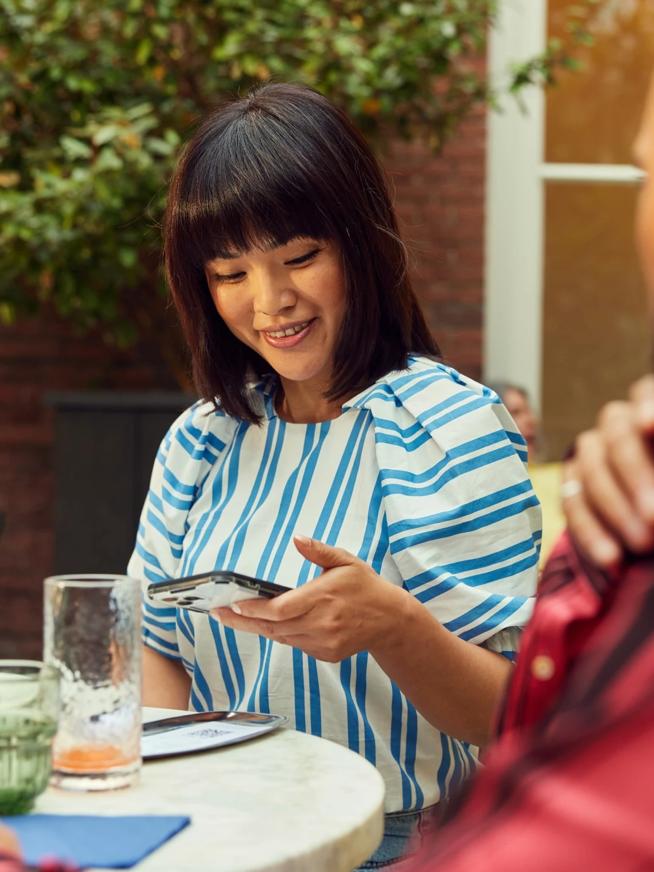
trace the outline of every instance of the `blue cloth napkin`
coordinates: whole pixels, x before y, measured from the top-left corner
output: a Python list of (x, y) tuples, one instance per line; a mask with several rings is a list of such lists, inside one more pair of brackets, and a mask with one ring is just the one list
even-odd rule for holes
[(74, 815), (31, 814), (6, 818), (2, 821), (17, 832), (28, 865), (36, 865), (47, 856), (74, 863), (80, 867), (130, 868), (172, 837), (189, 824), (191, 818), (184, 816), (94, 816)]

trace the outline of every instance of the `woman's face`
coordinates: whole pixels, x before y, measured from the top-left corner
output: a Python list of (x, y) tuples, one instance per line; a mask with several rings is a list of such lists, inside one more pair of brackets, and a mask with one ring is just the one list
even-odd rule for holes
[(344, 316), (346, 303), (345, 280), (340, 249), (335, 242), (298, 237), (281, 246), (273, 248), (256, 247), (212, 260), (205, 265), (208, 286), (218, 313), (235, 336), (265, 359), (283, 380), (315, 384), (317, 390), (323, 391), (330, 384), (334, 351)]

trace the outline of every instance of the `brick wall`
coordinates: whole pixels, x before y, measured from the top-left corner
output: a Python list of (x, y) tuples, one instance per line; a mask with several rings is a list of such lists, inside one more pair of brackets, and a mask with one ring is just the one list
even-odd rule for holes
[(446, 360), (466, 374), (479, 380), (481, 371), (484, 251), (483, 240), (485, 183), (485, 112), (481, 109), (470, 115), (441, 155), (435, 157), (425, 147), (415, 143), (395, 143), (385, 163), (395, 188), (395, 202), (404, 237), (412, 254), (414, 286)]
[(0, 657), (41, 657), (41, 582), (51, 572), (54, 547), (52, 526), (54, 487), (52, 471), (53, 416), (45, 401), (49, 391), (94, 388), (150, 389), (175, 387), (155, 352), (143, 350), (127, 353), (108, 352), (96, 337), (81, 339), (54, 318), (25, 322), (9, 329), (0, 327), (0, 511), (6, 518), (0, 539)]
[[(53, 537), (52, 414), (43, 401), (48, 391), (92, 388), (167, 389), (175, 386), (152, 348), (126, 353), (107, 352), (97, 338), (77, 339), (56, 319), (23, 323), (10, 329), (0, 329), (0, 512), (6, 513), (5, 529), (0, 535), (0, 657), (40, 657), (41, 648), (41, 581), (52, 571)], [(411, 251), (415, 286), (447, 361), (477, 379), (481, 370), (482, 291), (483, 285), (484, 112), (472, 115), (438, 158), (416, 144), (396, 143), (384, 159), (395, 188), (395, 201), (404, 235)]]

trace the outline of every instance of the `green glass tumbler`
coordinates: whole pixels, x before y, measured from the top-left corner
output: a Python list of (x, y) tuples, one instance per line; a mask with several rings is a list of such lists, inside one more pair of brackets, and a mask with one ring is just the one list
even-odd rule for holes
[(22, 814), (30, 810), (37, 796), (46, 788), (51, 770), (52, 742), (56, 731), (59, 705), (59, 672), (53, 667), (38, 661), (18, 660), (0, 660), (0, 815)]

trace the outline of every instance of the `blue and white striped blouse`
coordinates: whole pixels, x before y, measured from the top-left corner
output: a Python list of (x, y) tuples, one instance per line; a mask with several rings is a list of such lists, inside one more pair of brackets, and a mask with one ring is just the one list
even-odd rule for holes
[[(443, 364), (413, 356), (407, 370), (392, 372), (344, 404), (340, 417), (320, 423), (299, 424), (283, 422), (274, 411), (274, 378), (255, 386), (265, 418), (262, 427), (234, 419), (206, 404), (197, 404), (179, 417), (160, 445), (128, 573), (149, 583), (223, 567), (291, 586), (306, 584), (321, 571), (298, 555), (291, 538), (297, 532), (346, 549), (369, 563), (384, 578), (406, 588), (452, 633), (510, 656), (533, 605), (540, 535), (540, 509), (527, 475), (525, 443), (496, 395)], [(192, 680), (190, 703), (195, 710), (237, 709), (286, 715), (294, 728), (327, 737), (361, 753), (380, 770), (387, 784), (387, 811), (415, 809), (435, 802), (475, 766), (474, 749), (439, 732), (424, 719), (365, 651), (336, 664), (320, 662), (295, 649), (252, 634), (235, 632), (205, 615), (144, 604), (144, 642), (157, 652), (182, 662)]]

